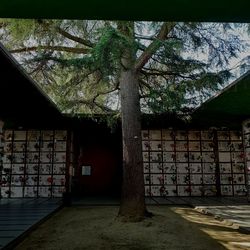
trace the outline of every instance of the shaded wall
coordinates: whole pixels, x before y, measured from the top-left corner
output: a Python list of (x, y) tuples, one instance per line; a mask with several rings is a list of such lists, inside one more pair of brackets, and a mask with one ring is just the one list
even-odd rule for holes
[[(77, 159), (76, 161), (74, 175), (72, 182), (72, 189), (73, 195), (82, 196), (98, 196), (102, 195), (115, 196), (120, 196), (122, 169), (122, 156), (121, 135), (119, 127), (113, 131), (104, 124), (96, 123), (90, 120), (85, 120), (84, 122), (80, 122), (75, 130), (75, 144), (76, 148), (75, 150)], [(82, 167), (86, 166), (91, 168), (90, 173), (82, 173)]]

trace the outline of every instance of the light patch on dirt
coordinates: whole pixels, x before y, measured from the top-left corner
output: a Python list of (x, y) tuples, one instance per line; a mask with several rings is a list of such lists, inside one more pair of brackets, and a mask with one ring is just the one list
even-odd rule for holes
[[(216, 236), (222, 230), (218, 230), (218, 225), (208, 224), (205, 223), (209, 221), (208, 216), (202, 215), (190, 208), (176, 208), (165, 206), (155, 206), (149, 207), (149, 211), (152, 211), (156, 216), (137, 223), (124, 223), (115, 219), (118, 212), (118, 207), (110, 206), (102, 207), (104, 206), (84, 207), (74, 207), (64, 208), (40, 226), (34, 231), (21, 243), (14, 249), (19, 250), (38, 250), (43, 249), (50, 250), (54, 249), (71, 250), (163, 250), (214, 250), (227, 249), (227, 244), (223, 243), (224, 247), (220, 244), (223, 234), (220, 239), (215, 237), (208, 231), (213, 231)], [(230, 229), (232, 233), (238, 234), (234, 229)], [(220, 228), (228, 228), (224, 224)], [(237, 250), (242, 248), (233, 248)]]
[(184, 218), (189, 221), (196, 224), (199, 229), (207, 234), (214, 239), (221, 243), (226, 249), (233, 250), (238, 250), (242, 249), (246, 250), (250, 250), (250, 235), (246, 234), (239, 233), (237, 230), (238, 226), (226, 220), (221, 220), (219, 217), (217, 218), (210, 215), (205, 215), (201, 214), (197, 211), (192, 209), (178, 208), (174, 208), (173, 211), (179, 214)]

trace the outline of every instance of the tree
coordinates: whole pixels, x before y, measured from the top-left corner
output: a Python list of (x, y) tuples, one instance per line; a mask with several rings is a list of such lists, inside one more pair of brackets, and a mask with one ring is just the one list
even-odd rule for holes
[(186, 107), (192, 107), (224, 84), (224, 80), (229, 78), (230, 74), (226, 68), (230, 58), (234, 57), (244, 48), (243, 43), (238, 36), (233, 33), (236, 27), (243, 29), (240, 25), (204, 23), (146, 22), (97, 21), (47, 20), (2, 20), (2, 40), (14, 55), (16, 54), (27, 70), (51, 95), (64, 111), (71, 112), (88, 112), (117, 115), (119, 110), (122, 123), (123, 157), (123, 181), (122, 196), (119, 214), (124, 220), (137, 221), (148, 215), (145, 205), (143, 167), (141, 139), (141, 111), (151, 113), (184, 111)]

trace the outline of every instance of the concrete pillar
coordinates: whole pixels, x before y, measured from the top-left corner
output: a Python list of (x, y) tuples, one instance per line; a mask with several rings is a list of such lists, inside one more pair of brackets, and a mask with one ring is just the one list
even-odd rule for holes
[(246, 185), (248, 201), (250, 202), (250, 119), (246, 119), (248, 120), (243, 121), (242, 125), (243, 133), (243, 140), (245, 156), (245, 165), (246, 181)]

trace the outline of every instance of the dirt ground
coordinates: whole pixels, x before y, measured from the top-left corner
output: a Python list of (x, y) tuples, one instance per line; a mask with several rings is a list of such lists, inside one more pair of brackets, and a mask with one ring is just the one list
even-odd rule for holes
[(246, 235), (238, 233), (235, 227), (214, 219), (210, 216), (202, 215), (193, 209), (185, 207), (153, 206), (148, 209), (156, 215), (139, 223), (123, 223), (115, 219), (118, 211), (118, 207), (110, 206), (102, 206), (88, 207), (84, 206), (82, 207), (70, 207), (64, 208), (57, 213), (31, 233), (14, 249), (19, 250), (38, 250), (43, 249), (50, 250), (54, 249), (71, 250), (161, 250), (213, 250), (228, 249), (232, 250), (241, 249), (249, 249), (250, 235)]

